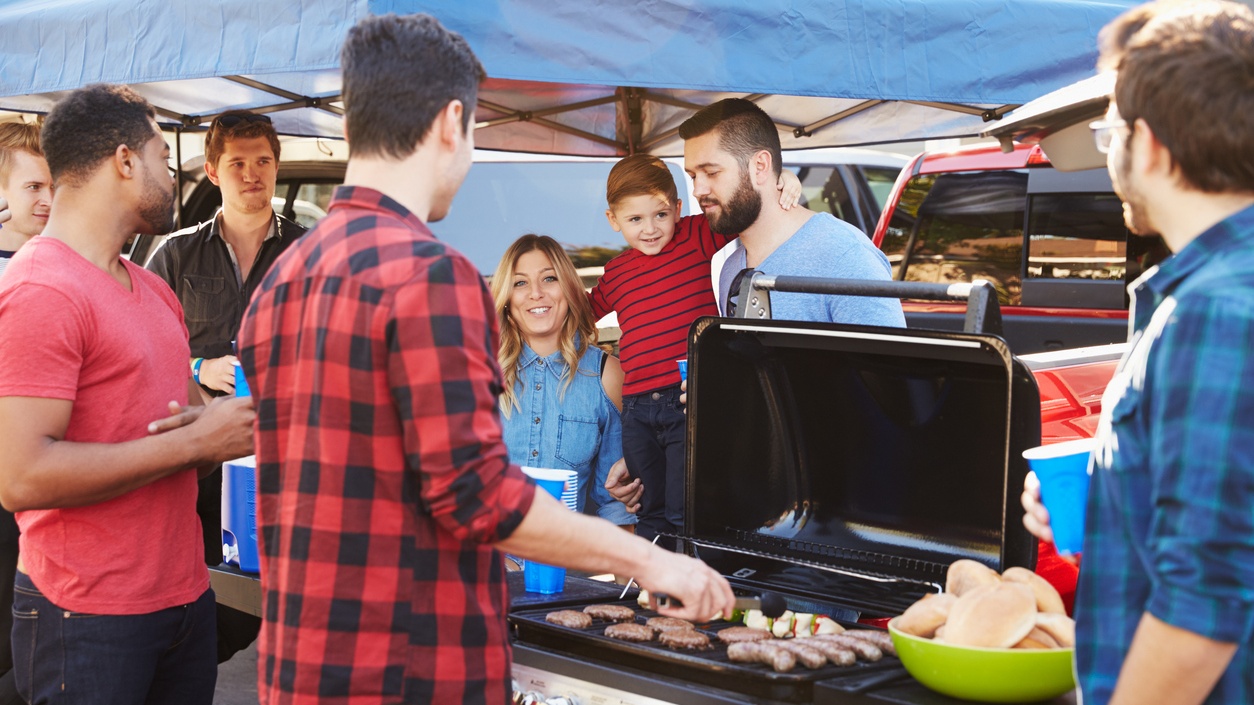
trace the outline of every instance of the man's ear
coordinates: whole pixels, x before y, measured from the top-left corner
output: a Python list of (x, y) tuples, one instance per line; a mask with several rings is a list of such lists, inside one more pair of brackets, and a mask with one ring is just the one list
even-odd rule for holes
[(119, 176), (125, 179), (129, 179), (134, 178), (138, 160), (140, 157), (138, 153), (132, 150), (126, 144), (121, 144), (116, 147), (112, 160), (114, 166)]
[(769, 150), (763, 149), (754, 154), (749, 165), (752, 171), (753, 182), (758, 185), (769, 186), (773, 188), (777, 179), (774, 173), (771, 154)]
[(220, 186), (219, 179), (215, 165), (208, 161), (204, 162), (204, 169), (207, 177), (213, 185)]
[(451, 148), (456, 149), (462, 140), (466, 139), (466, 130), (463, 124), (464, 106), (460, 100), (451, 100), (439, 114), (441, 139)]

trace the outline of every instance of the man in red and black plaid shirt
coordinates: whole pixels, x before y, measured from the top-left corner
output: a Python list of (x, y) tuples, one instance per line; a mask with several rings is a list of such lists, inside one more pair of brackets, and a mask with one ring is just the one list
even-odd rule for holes
[(428, 16), (367, 17), (350, 32), (342, 56), (347, 135), (353, 151), (344, 181), (320, 224), (280, 257), (254, 298), (240, 332), (240, 357), (256, 401), (263, 625), (259, 643), (261, 703), (508, 703), (510, 670), (505, 613), (509, 605), (501, 549), (528, 559), (590, 571), (627, 571), (649, 590), (676, 595), (686, 606), (667, 613), (693, 619), (731, 610), (734, 600), (727, 582), (701, 562), (660, 549), (601, 520), (568, 511), (508, 462), (498, 415), (497, 323), (486, 284), (469, 260), (436, 239), (425, 224), (443, 218), (472, 161), (473, 133), (469, 127), (483, 70), (465, 42)]

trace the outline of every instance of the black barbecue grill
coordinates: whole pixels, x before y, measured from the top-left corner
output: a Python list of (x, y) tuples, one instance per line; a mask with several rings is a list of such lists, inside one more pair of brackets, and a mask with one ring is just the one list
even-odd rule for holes
[[(689, 410), (686, 513), (680, 546), (721, 572), (739, 593), (779, 592), (794, 611), (827, 614), (844, 623), (895, 616), (927, 592), (941, 592), (949, 563), (970, 557), (995, 569), (1034, 565), (1036, 542), (1022, 526), (1018, 498), (1027, 469), (1020, 451), (1040, 443), (1039, 398), (1034, 378), (997, 336), (979, 334), (735, 318), (701, 318), (692, 327), (689, 340)], [(512, 612), (521, 662), (529, 661), (529, 647), (565, 658), (588, 660), (668, 682), (724, 689), (731, 702), (873, 703), (885, 681), (918, 693), (918, 702), (953, 702), (913, 684), (894, 657), (872, 664), (775, 673), (765, 665), (729, 663), (723, 646), (704, 652), (678, 652), (656, 644), (628, 644), (603, 637), (599, 623), (584, 631), (544, 623), (548, 608)], [(632, 703), (630, 686), (622, 686), (619, 702)], [(715, 634), (722, 624), (702, 626)]]

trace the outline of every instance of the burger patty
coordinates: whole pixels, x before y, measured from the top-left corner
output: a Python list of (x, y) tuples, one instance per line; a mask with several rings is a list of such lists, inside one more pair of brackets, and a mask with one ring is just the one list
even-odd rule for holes
[(757, 641), (770, 640), (774, 638), (772, 634), (767, 630), (743, 626), (734, 626), (722, 629), (718, 633), (718, 638), (725, 643), (739, 643)]
[(570, 610), (559, 610), (547, 614), (545, 618), (547, 622), (560, 626), (576, 629), (584, 629), (592, 625), (592, 618), (588, 615), (578, 611)]
[(659, 616), (650, 618), (646, 621), (646, 625), (650, 628), (661, 633), (677, 629), (690, 630), (695, 630), (694, 624), (686, 620), (676, 618)]
[(659, 642), (671, 648), (693, 650), (710, 648), (710, 639), (706, 634), (693, 630), (673, 629), (659, 633), (658, 638)]
[(652, 640), (654, 635), (654, 631), (645, 625), (634, 622), (623, 622), (610, 625), (604, 629), (604, 635), (608, 637), (630, 642), (647, 642)]
[(635, 610), (629, 607), (623, 605), (607, 604), (591, 605), (584, 608), (583, 612), (591, 617), (605, 621), (622, 622), (633, 621), (635, 617)]

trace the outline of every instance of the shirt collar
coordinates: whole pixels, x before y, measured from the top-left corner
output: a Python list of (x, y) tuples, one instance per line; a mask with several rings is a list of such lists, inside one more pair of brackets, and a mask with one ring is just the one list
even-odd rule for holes
[[(221, 224), (223, 212), (223, 208), (220, 207), (215, 214), (212, 223), (209, 234), (211, 238), (216, 237), (223, 239), (223, 242), (226, 242), (222, 235), (221, 228)], [(269, 230), (263, 240), (263, 242), (279, 238), (280, 233), (277, 213), (272, 210), (272, 216)]]
[(356, 208), (388, 213), (406, 222), (410, 227), (423, 232), (430, 232), (427, 224), (397, 201), (382, 192), (363, 186), (338, 186), (327, 208), (328, 213), (337, 208)]
[(1146, 288), (1155, 294), (1156, 298), (1161, 298), (1171, 291), (1190, 275), (1224, 251), (1236, 247), (1248, 248), (1254, 241), (1254, 206), (1250, 206), (1217, 223), (1201, 233), (1176, 254), (1149, 271), (1132, 285), (1137, 289)]
[[(525, 369), (543, 359), (546, 367), (552, 375), (559, 378), (565, 372), (566, 364), (560, 348), (553, 353), (543, 358), (524, 342), (523, 349), (519, 357), (518, 364), (519, 369)], [(576, 338), (576, 345), (578, 345), (579, 338), (577, 333)]]

